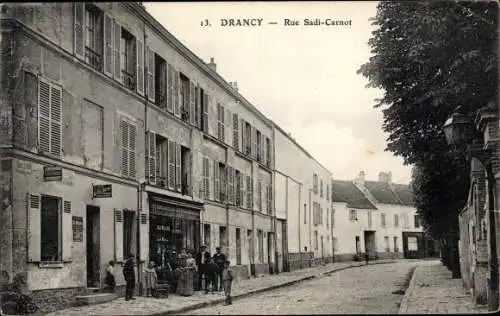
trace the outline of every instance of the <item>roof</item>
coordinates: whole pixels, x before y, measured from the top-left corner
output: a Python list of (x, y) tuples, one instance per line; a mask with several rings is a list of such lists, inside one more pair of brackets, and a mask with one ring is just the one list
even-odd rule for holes
[(349, 207), (361, 209), (376, 209), (376, 208), (361, 191), (356, 187), (352, 181), (347, 181), (334, 180), (332, 183), (332, 190), (333, 194), (332, 201), (335, 202), (342, 202), (347, 203), (348, 208)]
[(392, 184), (392, 187), (404, 205), (413, 205), (414, 203), (413, 196), (413, 192), (411, 188), (412, 187), (408, 185), (398, 184)]
[(413, 204), (412, 193), (408, 185), (396, 184), (390, 184), (386, 182), (376, 181), (365, 181), (364, 184), (365, 187), (376, 200), (380, 203), (388, 204), (411, 205)]

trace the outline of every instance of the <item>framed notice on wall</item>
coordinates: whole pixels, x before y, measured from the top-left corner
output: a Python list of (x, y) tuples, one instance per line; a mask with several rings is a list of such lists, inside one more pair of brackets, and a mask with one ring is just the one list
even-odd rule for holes
[(83, 240), (83, 217), (75, 216), (73, 216), (72, 219), (73, 240), (73, 242), (82, 242)]

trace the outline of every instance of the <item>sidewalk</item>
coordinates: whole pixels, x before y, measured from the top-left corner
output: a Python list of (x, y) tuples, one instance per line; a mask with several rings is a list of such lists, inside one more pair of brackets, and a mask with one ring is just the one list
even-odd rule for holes
[[(47, 316), (66, 315), (157, 315), (178, 314), (189, 310), (198, 309), (203, 307), (220, 303), (224, 301), (223, 293), (209, 294), (205, 294), (202, 292), (195, 292), (194, 296), (185, 297), (172, 294), (168, 298), (158, 299), (147, 297), (137, 297), (137, 299), (132, 301), (125, 301), (123, 297), (110, 302), (94, 305), (76, 307), (57, 311), (52, 313), (46, 314)], [(262, 277), (243, 280), (233, 284), (232, 293), (233, 300), (239, 298), (285, 286), (348, 268), (364, 265), (364, 262), (340, 262), (322, 266)], [(394, 260), (378, 260), (370, 262), (370, 264), (379, 264), (397, 262)]]
[(462, 279), (452, 279), (452, 273), (437, 259), (432, 261), (424, 261), (417, 266), (407, 289), (399, 310), (399, 314), (445, 314), (466, 313), (470, 314), (483, 313), (488, 313), (487, 306), (475, 306), (470, 295), (462, 285)]

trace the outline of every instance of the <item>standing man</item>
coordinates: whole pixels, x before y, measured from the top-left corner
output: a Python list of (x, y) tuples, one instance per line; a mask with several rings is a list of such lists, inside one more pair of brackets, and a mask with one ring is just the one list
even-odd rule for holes
[[(197, 253), (195, 260), (196, 260), (196, 264), (198, 267), (198, 289), (201, 290), (205, 287), (202, 283), (203, 278), (206, 277), (206, 272), (207, 264), (208, 264), (211, 257), (210, 253), (207, 250), (207, 249), (206, 245), (202, 245), (200, 248), (200, 252)], [(207, 282), (207, 280), (204, 281)]]
[(222, 291), (223, 286), (222, 279), (222, 271), (223, 273), (225, 263), (227, 259), (225, 254), (221, 252), (221, 247), (216, 247), (216, 252), (213, 256), (214, 261), (217, 266), (216, 274), (216, 278), (215, 285), (216, 291)]
[(126, 290), (125, 299), (126, 301), (131, 300), (135, 300), (135, 298), (133, 298), (133, 294), (135, 286), (135, 282), (134, 259), (134, 255), (131, 253), (129, 253), (126, 261), (123, 268), (123, 272), (126, 283)]

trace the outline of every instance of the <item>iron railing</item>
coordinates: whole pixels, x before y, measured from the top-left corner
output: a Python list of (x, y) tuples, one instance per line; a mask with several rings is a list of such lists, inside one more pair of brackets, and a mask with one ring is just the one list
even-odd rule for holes
[(90, 48), (89, 47), (85, 47), (85, 59), (88, 64), (93, 68), (99, 71), (102, 71), (102, 62), (101, 55)]

